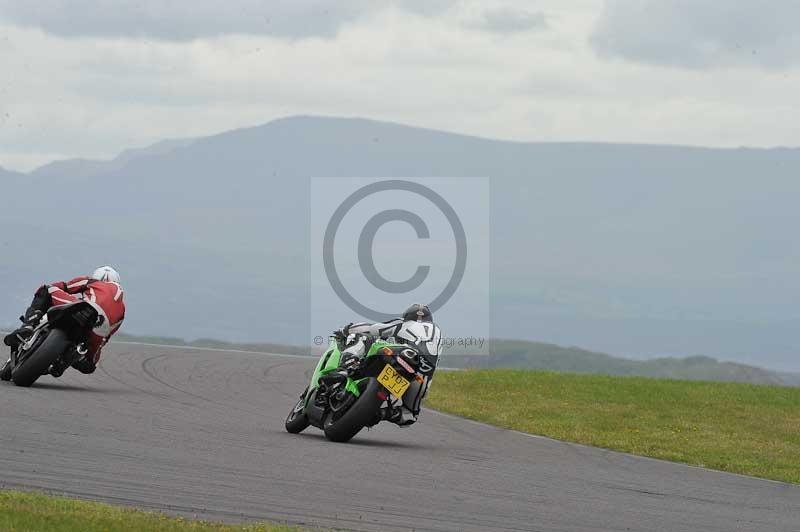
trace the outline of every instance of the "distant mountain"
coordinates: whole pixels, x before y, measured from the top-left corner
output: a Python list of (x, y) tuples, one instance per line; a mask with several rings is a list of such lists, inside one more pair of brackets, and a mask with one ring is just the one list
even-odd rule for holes
[(145, 157), (166, 154), (177, 148), (189, 145), (194, 139), (176, 139), (161, 141), (147, 147), (125, 150), (113, 159), (108, 161), (83, 159), (78, 158), (51, 162), (40, 167), (29, 173), (30, 177), (34, 179), (49, 179), (48, 183), (67, 180), (78, 181), (104, 173), (116, 171), (135, 159)]
[[(310, 176), (382, 177), (485, 176), (491, 179), (492, 299), (492, 334), (587, 348), (637, 358), (702, 355), (787, 371), (800, 371), (800, 241), (796, 229), (800, 224), (800, 149), (723, 149), (584, 143), (525, 143), (497, 141), (361, 119), (295, 117), (163, 147), (155, 152), (122, 157), (115, 164), (60, 163), (27, 176), (0, 173), (6, 200), (0, 212), (0, 283), (6, 296), (0, 300), (0, 316), (16, 317), (38, 282), (85, 271), (105, 261), (118, 264), (125, 275), (130, 309), (126, 331), (158, 335), (308, 345)], [(469, 323), (449, 323), (442, 313), (447, 334), (468, 334)], [(69, 198), (57, 184), (66, 179), (80, 186), (80, 194)], [(352, 316), (336, 317), (331, 323), (347, 322)]]
[(699, 356), (680, 358), (658, 358), (644, 361), (627, 359), (573, 347), (564, 347), (547, 343), (496, 339), (492, 343), (492, 355), (487, 357), (460, 354), (456, 351), (447, 352), (443, 357), (443, 364), (452, 367), (540, 369), (545, 370), (597, 374), (643, 376), (662, 378), (738, 382), (794, 386), (800, 385), (797, 375), (772, 371), (757, 367), (729, 362), (721, 362), (711, 357)]
[[(546, 343), (501, 339), (491, 339), (492, 351), (491, 356), (475, 356), (457, 348), (448, 349), (442, 356), (440, 367), (449, 369), (498, 368), (532, 369), (575, 373), (650, 377), (671, 379), (731, 382), (786, 386), (800, 386), (800, 374), (774, 371), (737, 363), (719, 361), (713, 358), (700, 356), (681, 358), (666, 357), (642, 361), (623, 358), (573, 347), (564, 347)], [(139, 335), (120, 333), (114, 337), (116, 341), (164, 345), (300, 355), (315, 357), (321, 354), (322, 348), (317, 346), (309, 347), (261, 342), (247, 343), (230, 342), (206, 338), (187, 341), (181, 338)], [(0, 335), (5, 334), (17, 326), (11, 324), (0, 327)]]
[(7, 181), (12, 181), (21, 180), (28, 177), (24, 174), (8, 170), (0, 166), (0, 183), (3, 183)]

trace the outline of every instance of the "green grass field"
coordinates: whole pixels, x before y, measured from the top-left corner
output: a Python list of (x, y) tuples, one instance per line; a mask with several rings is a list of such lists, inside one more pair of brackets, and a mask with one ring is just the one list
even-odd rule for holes
[(265, 524), (241, 526), (224, 525), (176, 518), (98, 503), (49, 496), (33, 493), (26, 493), (10, 491), (0, 491), (0, 531), (19, 532), (123, 532), (136, 531), (159, 532), (300, 532), (299, 528)]
[(426, 406), (445, 412), (503, 427), (568, 441), (732, 472), (791, 482), (800, 483), (800, 388), (740, 384), (586, 375), (525, 370), (492, 370), (438, 371)]

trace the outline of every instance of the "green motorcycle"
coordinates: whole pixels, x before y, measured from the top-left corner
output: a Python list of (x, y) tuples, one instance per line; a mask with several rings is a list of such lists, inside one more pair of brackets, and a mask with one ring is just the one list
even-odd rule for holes
[(419, 412), (422, 399), (435, 367), (436, 358), (410, 346), (378, 340), (372, 342), (358, 369), (348, 373), (339, 368), (343, 346), (341, 338), (332, 335), (328, 348), (322, 355), (315, 369), (310, 383), (285, 421), (286, 430), (291, 433), (300, 433), (310, 425), (322, 429), (329, 440), (337, 442), (347, 442), (365, 427), (371, 427), (383, 420), (391, 420), (402, 405), (415, 414)]

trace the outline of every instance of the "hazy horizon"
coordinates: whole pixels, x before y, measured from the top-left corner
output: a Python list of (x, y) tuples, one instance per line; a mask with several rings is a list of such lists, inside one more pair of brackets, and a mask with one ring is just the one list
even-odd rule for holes
[[(483, 140), (518, 143), (523, 144), (592, 144), (603, 145), (608, 144), (628, 146), (657, 146), (681, 148), (691, 148), (715, 150), (791, 150), (800, 149), (800, 143), (796, 145), (752, 146), (743, 145), (739, 146), (718, 146), (702, 144), (662, 143), (661, 144), (638, 142), (615, 142), (584, 140), (528, 140), (494, 137), (485, 135), (464, 133), (458, 131), (428, 127), (400, 121), (396, 122), (363, 116), (310, 115), (301, 114), (275, 117), (252, 125), (244, 125), (220, 131), (209, 135), (214, 136), (244, 129), (251, 129), (267, 125), (272, 122), (302, 118), (314, 118), (351, 119), (382, 123), (388, 123), (416, 129), (425, 130)], [(77, 155), (68, 155), (43, 162), (27, 168), (15, 168), (0, 164), (0, 168), (12, 172), (28, 175), (35, 174), (54, 163), (72, 162), (101, 163), (112, 162), (132, 152), (147, 151), (153, 148), (158, 148), (165, 143), (190, 143), (198, 139), (188, 138), (184, 139), (172, 138), (156, 138), (139, 145), (124, 147), (119, 150), (100, 157), (84, 157)]]
[[(794, 177), (800, 169), (800, 150), (724, 150), (666, 146), (553, 143), (522, 144), (475, 138), (369, 120), (298, 117), (167, 146), (162, 151), (138, 150), (123, 164), (53, 165), (45, 176), (11, 181), (6, 191), (24, 196), (34, 192), (45, 211), (37, 220), (25, 221), (25, 205), (9, 205), (0, 215), (4, 227), (3, 244), (13, 251), (0, 273), (12, 299), (2, 301), (3, 315), (15, 317), (30, 298), (31, 285), (92, 268), (95, 262), (118, 263), (128, 277), (131, 313), (127, 331), (192, 338), (211, 336), (226, 340), (308, 344), (308, 280), (295, 264), (309, 261), (309, 178), (313, 176), (490, 176), (491, 192), (493, 336), (551, 342), (635, 358), (704, 355), (787, 371), (800, 369), (800, 339), (794, 338), (800, 312), (795, 303), (800, 286), (794, 267), (800, 256), (792, 228), (800, 221), (793, 206), (800, 185)], [(57, 182), (86, 188), (111, 187), (117, 199), (111, 206), (98, 205), (64, 219), (57, 214), (61, 199)], [(255, 314), (234, 321), (226, 311), (208, 323), (206, 311), (190, 303), (197, 297), (213, 305), (256, 313), (262, 300), (281, 310), (265, 331)], [(181, 315), (171, 316), (170, 307), (156, 302), (176, 274), (191, 279), (174, 298)], [(451, 320), (444, 314), (450, 336), (469, 336), (468, 319)], [(48, 241), (57, 263), (41, 263), (40, 247), (21, 243)], [(336, 315), (329, 328), (357, 317)], [(298, 198), (292, 204), (280, 200), (284, 196)]]

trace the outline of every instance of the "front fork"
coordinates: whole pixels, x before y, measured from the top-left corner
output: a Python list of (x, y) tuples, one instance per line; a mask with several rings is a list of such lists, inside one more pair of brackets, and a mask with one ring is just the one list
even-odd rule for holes
[(12, 361), (10, 358), (0, 369), (0, 381), (9, 381), (11, 378)]

